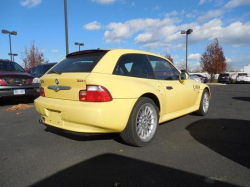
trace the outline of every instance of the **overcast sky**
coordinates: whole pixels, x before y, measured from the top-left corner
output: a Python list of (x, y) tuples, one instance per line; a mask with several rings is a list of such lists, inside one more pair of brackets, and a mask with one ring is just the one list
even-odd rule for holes
[[(150, 0), (68, 0), (69, 49), (71, 53), (79, 49), (73, 44), (76, 42), (82, 42), (86, 45), (81, 49), (110, 48), (128, 48), (137, 49), (154, 52), (163, 55), (167, 53), (171, 54), (175, 63), (180, 63), (185, 62), (185, 35), (180, 34), (181, 30), (193, 29), (193, 33), (189, 37), (189, 56), (188, 63), (193, 67), (199, 63), (200, 56), (205, 50), (207, 44), (213, 42), (214, 38), (218, 38), (223, 50), (228, 63), (236, 69), (241, 69), (246, 65), (250, 64), (250, 0), (188, 0), (184, 1)], [(12, 48), (14, 53), (18, 53), (19, 57), (15, 57), (15, 61), (22, 65), (22, 61), (20, 58), (25, 46), (29, 47), (32, 40), (34, 40), (37, 47), (44, 51), (45, 58), (52, 62), (56, 62), (64, 58), (66, 52), (65, 45), (64, 10), (64, 0), (0, 0), (0, 30), (4, 29), (18, 32), (17, 36), (12, 36)], [(8, 35), (0, 33), (0, 58), (9, 59), (9, 40)]]

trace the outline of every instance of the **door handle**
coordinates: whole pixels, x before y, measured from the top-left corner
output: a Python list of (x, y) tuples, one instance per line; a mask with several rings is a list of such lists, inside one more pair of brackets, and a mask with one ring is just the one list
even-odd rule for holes
[(174, 88), (171, 86), (167, 86), (166, 89), (168, 90), (172, 90)]

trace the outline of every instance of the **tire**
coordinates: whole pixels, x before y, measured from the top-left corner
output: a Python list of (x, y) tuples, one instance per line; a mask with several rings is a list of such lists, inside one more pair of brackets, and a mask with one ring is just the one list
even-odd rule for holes
[(120, 135), (124, 142), (125, 142), (130, 145), (132, 145), (138, 147), (142, 147), (150, 143), (154, 138), (156, 134), (159, 124), (159, 109), (151, 99), (144, 97), (140, 97), (142, 98), (139, 98), (134, 107), (130, 115), (130, 117), (127, 124), (125, 128), (120, 134)]
[(199, 110), (195, 112), (197, 115), (204, 116), (208, 113), (209, 105), (209, 93), (207, 89), (206, 88), (203, 92), (201, 99), (200, 104)]

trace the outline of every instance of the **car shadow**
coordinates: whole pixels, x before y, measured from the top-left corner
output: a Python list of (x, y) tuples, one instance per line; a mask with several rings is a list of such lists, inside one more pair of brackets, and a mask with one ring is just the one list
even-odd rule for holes
[(124, 144), (124, 143), (121, 139), (119, 135), (120, 134), (114, 133), (104, 133), (100, 134), (88, 133), (80, 133), (68, 131), (61, 129), (56, 128), (51, 126), (46, 126), (46, 127), (45, 131), (48, 132), (52, 133), (56, 135), (64, 137), (72, 140), (79, 141), (89, 141), (106, 140), (114, 140), (119, 143)]
[(80, 163), (58, 172), (53, 175), (38, 182), (30, 186), (33, 187), (50, 187), (59, 186), (64, 187), (71, 186), (78, 187), (76, 186), (97, 187), (112, 187), (110, 186), (119, 187), (137, 187), (144, 186), (151, 187), (182, 186), (216, 186), (221, 187), (225, 186), (230, 187), (237, 186), (211, 178), (209, 178), (172, 168), (159, 165), (126, 157), (114, 154), (103, 154)]
[(250, 97), (233, 97), (232, 99), (244, 101), (246, 101), (250, 102)]
[(250, 121), (245, 120), (227, 119), (203, 119), (193, 123), (186, 128), (190, 133), (192, 137), (199, 142), (212, 150), (233, 161), (245, 167), (250, 168), (250, 138), (249, 134), (250, 130)]
[(12, 105), (23, 104), (27, 104), (34, 103), (34, 100), (36, 99), (32, 98), (20, 97), (22, 98), (0, 98), (0, 106), (7, 106)]

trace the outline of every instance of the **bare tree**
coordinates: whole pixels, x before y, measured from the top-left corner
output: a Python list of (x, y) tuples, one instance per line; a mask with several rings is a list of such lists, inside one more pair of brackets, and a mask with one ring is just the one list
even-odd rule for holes
[(192, 70), (192, 73), (202, 73), (202, 69), (201, 69), (200, 65), (196, 65)]
[(49, 61), (44, 59), (44, 55), (42, 51), (42, 50), (35, 46), (35, 42), (33, 40), (31, 43), (31, 47), (29, 49), (26, 47), (25, 46), (24, 53), (22, 53), (22, 57), (21, 57), (23, 61), (24, 65), (24, 67), (28, 69), (34, 67), (36, 67), (38, 65), (48, 63), (48, 62)]
[(166, 56), (165, 57), (173, 63), (174, 63), (173, 59), (170, 54), (166, 53)]
[[(178, 62), (180, 63), (176, 63), (177, 68), (181, 70), (186, 70), (186, 62)], [(187, 72), (191, 72), (191, 68), (192, 69), (188, 64), (187, 68)]]
[(226, 69), (226, 61), (222, 48), (219, 44), (219, 42), (217, 38), (212, 43), (208, 44), (206, 49), (204, 53), (201, 56), (200, 62), (203, 71), (207, 71), (210, 75), (211, 73), (211, 81), (215, 80), (214, 79), (215, 74), (218, 74), (224, 72)]

